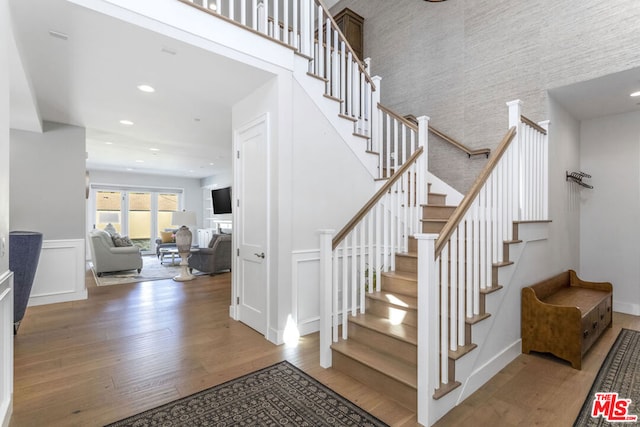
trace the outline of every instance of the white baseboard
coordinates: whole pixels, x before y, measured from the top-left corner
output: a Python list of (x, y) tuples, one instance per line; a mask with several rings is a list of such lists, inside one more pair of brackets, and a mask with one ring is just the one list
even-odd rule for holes
[(640, 305), (638, 304), (631, 303), (613, 300), (613, 308), (614, 312), (618, 312), (622, 313), (636, 316), (640, 316)]
[(465, 399), (487, 382), (501, 370), (505, 367), (521, 354), (521, 339), (518, 339), (495, 356), (486, 363), (474, 371), (463, 385), (463, 389), (456, 405), (460, 404)]
[(68, 240), (44, 240), (42, 249), (28, 305), (33, 306), (87, 299), (87, 292), (85, 281), (85, 239), (70, 239)]

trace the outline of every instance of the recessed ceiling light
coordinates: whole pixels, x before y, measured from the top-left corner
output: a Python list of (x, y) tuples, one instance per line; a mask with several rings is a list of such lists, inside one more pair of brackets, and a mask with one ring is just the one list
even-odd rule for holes
[(53, 30), (49, 30), (49, 35), (55, 38), (57, 38), (63, 40), (68, 40), (68, 35), (64, 33), (57, 31)]
[(144, 160), (135, 160), (136, 163), (144, 163)]
[(120, 120), (120, 122), (123, 126), (124, 125), (130, 126), (134, 124), (132, 121), (128, 120)]
[(215, 164), (212, 162), (210, 162), (209, 165), (212, 166)]
[(138, 85), (137, 87), (140, 91), (148, 93), (152, 93), (156, 91), (155, 90), (152, 86), (144, 84), (140, 84), (142, 85)]
[(640, 96), (640, 91), (637, 91), (630, 94), (631, 97), (636, 97)]
[(108, 145), (112, 145), (113, 143), (114, 142), (106, 141), (105, 144)]
[(130, 168), (126, 168), (127, 171), (132, 171), (135, 169)]
[(148, 150), (156, 152), (161, 150), (157, 148), (151, 148)]

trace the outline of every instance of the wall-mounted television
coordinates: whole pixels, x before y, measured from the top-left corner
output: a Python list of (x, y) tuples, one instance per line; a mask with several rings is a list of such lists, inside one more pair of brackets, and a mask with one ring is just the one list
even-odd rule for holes
[(211, 190), (212, 198), (212, 205), (214, 214), (227, 214), (232, 213), (232, 204), (231, 187), (225, 187), (227, 188), (215, 189)]

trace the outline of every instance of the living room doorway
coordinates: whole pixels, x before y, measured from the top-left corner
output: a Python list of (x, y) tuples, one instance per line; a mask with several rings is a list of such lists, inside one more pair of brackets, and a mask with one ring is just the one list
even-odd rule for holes
[(96, 229), (105, 229), (113, 227), (112, 231), (129, 237), (134, 244), (140, 248), (143, 254), (150, 254), (155, 253), (155, 239), (160, 236), (160, 232), (172, 228), (171, 219), (171, 212), (182, 210), (182, 190), (176, 189), (159, 189), (127, 188), (97, 185), (92, 187), (90, 198), (93, 207), (90, 211), (91, 218), (89, 223)]

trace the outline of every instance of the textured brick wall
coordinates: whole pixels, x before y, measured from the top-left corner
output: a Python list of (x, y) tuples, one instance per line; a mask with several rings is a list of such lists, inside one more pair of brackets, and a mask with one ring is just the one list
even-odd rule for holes
[[(547, 90), (640, 66), (637, 48), (640, 44), (640, 0), (534, 0), (530, 1), (484, 0), (450, 0), (439, 4), (415, 0), (396, 2), (377, 0), (341, 0), (332, 10), (336, 12), (347, 6), (365, 18), (365, 55), (372, 58), (374, 75), (382, 76), (382, 103), (402, 114), (428, 115), (436, 127), (474, 148), (495, 147), (506, 131), (507, 113), (505, 102), (517, 98), (524, 101), (524, 114), (536, 121), (548, 119)], [(486, 161), (481, 158), (467, 159), (459, 151), (442, 143), (435, 143), (430, 149), (430, 165), (433, 172), (459, 190), (466, 192)]]

